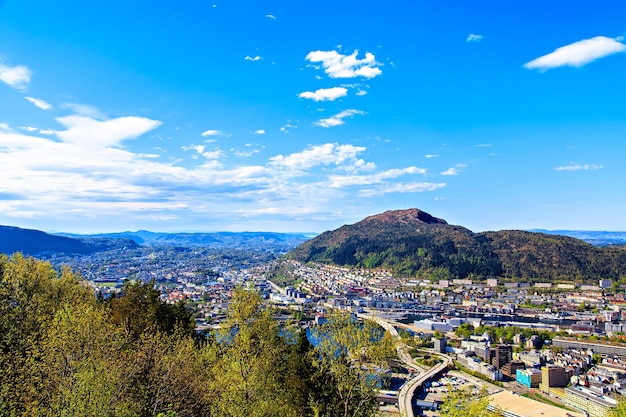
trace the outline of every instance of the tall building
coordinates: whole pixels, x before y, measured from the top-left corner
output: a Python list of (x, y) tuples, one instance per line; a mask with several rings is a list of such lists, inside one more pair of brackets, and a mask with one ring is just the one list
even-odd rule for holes
[(541, 369), (542, 375), (542, 385), (545, 385), (547, 387), (565, 387), (568, 382), (566, 371), (563, 367), (555, 365), (546, 365)]
[(542, 381), (542, 373), (539, 369), (530, 368), (528, 369), (518, 369), (516, 372), (516, 381), (525, 386), (529, 388), (537, 388)]
[(500, 344), (493, 348), (490, 356), (490, 361), (492, 365), (499, 369), (512, 360), (512, 346), (504, 344)]
[(565, 397), (564, 402), (586, 412), (591, 416), (596, 417), (606, 417), (613, 408), (617, 406), (617, 401), (614, 399), (604, 395), (600, 395), (582, 386), (575, 385), (570, 387), (565, 388)]
[(446, 338), (433, 338), (434, 347), (434, 351), (440, 353), (445, 353), (447, 344)]
[(516, 371), (525, 369), (525, 365), (524, 362), (520, 361), (512, 361), (508, 363), (501, 367), (502, 374), (510, 378), (516, 379)]

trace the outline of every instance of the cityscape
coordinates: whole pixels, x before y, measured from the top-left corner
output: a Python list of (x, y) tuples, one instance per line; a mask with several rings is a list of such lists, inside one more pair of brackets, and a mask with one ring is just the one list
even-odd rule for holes
[(178, 417), (626, 417), (626, 140), (624, 105), (626, 57), (626, 1), (437, 2), (189, 0), (183, 2), (0, 0), (0, 416)]
[[(434, 416), (449, 387), (462, 383), (488, 389), (495, 405), (517, 415), (533, 415), (514, 410), (514, 404), (531, 399), (562, 408), (560, 415), (606, 417), (626, 392), (626, 283), (601, 278), (595, 285), (569, 282), (531, 282), (492, 278), (484, 280), (472, 279), (429, 280), (396, 277), (390, 270), (353, 268), (295, 261), (276, 257), (286, 248), (263, 247), (233, 250), (223, 248), (147, 246), (131, 250), (122, 249), (83, 256), (50, 255), (47, 259), (58, 269), (68, 266), (82, 275), (96, 293), (106, 297), (116, 296), (126, 280), (152, 282), (167, 303), (183, 302), (193, 312), (197, 331), (218, 329), (225, 318), (232, 292), (238, 286), (258, 292), (275, 311), (277, 320), (296, 320), (305, 328), (320, 323), (329, 311), (340, 310), (361, 318), (374, 318), (404, 335), (412, 349), (422, 348), (434, 355), (440, 354), (454, 361), (457, 370), (437, 373), (414, 387), (409, 401), (414, 412)], [(414, 376), (429, 369), (413, 349), (413, 354), (394, 376), (390, 389), (380, 390), (381, 410), (391, 414), (405, 412), (398, 404), (403, 390)]]

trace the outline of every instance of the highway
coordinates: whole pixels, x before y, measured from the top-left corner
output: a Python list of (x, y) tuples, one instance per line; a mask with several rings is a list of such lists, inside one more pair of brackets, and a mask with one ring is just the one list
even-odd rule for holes
[[(452, 366), (452, 360), (448, 355), (438, 354), (444, 361), (427, 370), (423, 370), (421, 366), (413, 360), (411, 356), (408, 352), (409, 347), (402, 343), (398, 343), (397, 348), (398, 356), (403, 363), (409, 367), (420, 371), (416, 375), (416, 376), (404, 384), (399, 392), (398, 401), (398, 406), (401, 417), (414, 417), (412, 402), (415, 390), (428, 380), (445, 369)], [(382, 318), (362, 313), (357, 316), (364, 319), (373, 320), (400, 341), (401, 339), (396, 329), (392, 323)]]

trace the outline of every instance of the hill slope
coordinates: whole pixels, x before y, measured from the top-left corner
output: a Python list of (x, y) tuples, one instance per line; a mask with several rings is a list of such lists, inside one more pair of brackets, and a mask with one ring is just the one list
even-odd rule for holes
[(285, 257), (306, 262), (310, 261), (368, 268), (388, 268), (401, 275), (441, 278), (492, 277), (516, 277), (533, 280), (546, 279), (579, 279), (589, 281), (601, 278), (618, 278), (626, 273), (626, 250), (622, 248), (604, 248), (596, 247), (575, 238), (522, 231), (509, 231), (474, 233), (464, 227), (451, 225), (418, 209), (386, 212), (317, 236), (289, 253)]
[(48, 234), (39, 230), (25, 229), (8, 226), (0, 226), (0, 253), (11, 254), (17, 252), (21, 252), (28, 255), (34, 255), (46, 252), (53, 252), (69, 254), (85, 254), (122, 247), (137, 247), (136, 243), (129, 239), (78, 239), (67, 237)]

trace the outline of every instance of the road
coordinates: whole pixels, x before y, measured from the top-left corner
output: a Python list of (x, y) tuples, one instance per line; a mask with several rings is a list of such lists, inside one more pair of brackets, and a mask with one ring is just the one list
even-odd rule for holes
[[(439, 354), (443, 361), (435, 366), (427, 370), (422, 370), (416, 374), (416, 376), (407, 382), (401, 387), (398, 398), (398, 408), (402, 417), (414, 417), (412, 402), (415, 390), (428, 380), (452, 365), (452, 360), (448, 355)], [(422, 369), (420, 365), (414, 361), (408, 351), (409, 347), (402, 343), (398, 343), (397, 348), (398, 356), (403, 363), (409, 367), (418, 370)], [(361, 318), (368, 319), (374, 321), (399, 340), (401, 339), (395, 327), (387, 320), (367, 314), (357, 314)]]

